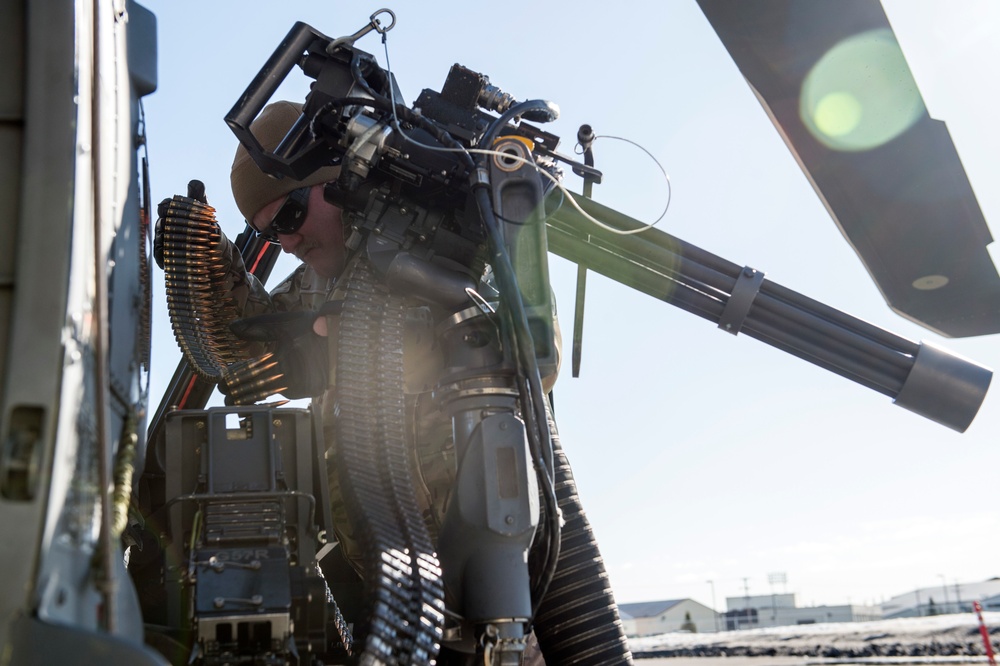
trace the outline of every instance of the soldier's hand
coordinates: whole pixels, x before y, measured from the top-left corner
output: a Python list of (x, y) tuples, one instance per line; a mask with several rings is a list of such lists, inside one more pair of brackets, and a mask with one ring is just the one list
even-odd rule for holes
[[(165, 198), (157, 205), (157, 213), (158, 217), (154, 226), (153, 243), (153, 256), (158, 268), (163, 269), (164, 265), (164, 252), (163, 227), (164, 219), (168, 213), (169, 205), (173, 198)], [(192, 179), (187, 186), (187, 197), (203, 204), (208, 205), (204, 184), (201, 180)]]
[(189, 180), (187, 187), (187, 194), (188, 198), (194, 199), (199, 202), (208, 205), (205, 186), (203, 182), (196, 179)]
[(247, 360), (236, 362), (226, 367), (218, 389), (226, 396), (226, 405), (244, 405), (253, 404), (278, 393), (293, 399), (319, 396), (326, 390), (328, 382), (326, 339), (311, 333), (278, 345), (275, 351)]
[(319, 320), (325, 322), (324, 315), (339, 312), (340, 302), (335, 302), (315, 311), (282, 312), (265, 314), (238, 320), (230, 324), (230, 330), (240, 338), (266, 344), (274, 351), (270, 354), (228, 366), (219, 389), (235, 404), (251, 404), (278, 392), (292, 399), (318, 396), (328, 388), (328, 337), (315, 333), (315, 322)]

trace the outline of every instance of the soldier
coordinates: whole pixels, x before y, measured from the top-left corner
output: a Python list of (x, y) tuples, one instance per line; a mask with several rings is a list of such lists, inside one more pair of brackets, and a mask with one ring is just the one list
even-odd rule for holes
[[(269, 292), (245, 268), (236, 246), (223, 237), (231, 294), (236, 298), (244, 318), (275, 312), (316, 313), (311, 332), (290, 346), (279, 343), (273, 347), (284, 375), (281, 380), (282, 394), (290, 398), (313, 397), (313, 411), (321, 417), (328, 460), (334, 460), (335, 431), (333, 384), (335, 378), (337, 314), (320, 315), (324, 305), (343, 296), (343, 288), (338, 282), (349, 261), (342, 210), (324, 199), (324, 184), (337, 180), (339, 166), (323, 167), (299, 182), (290, 178), (275, 179), (262, 172), (241, 144), (237, 149), (231, 172), (231, 185), (236, 205), (256, 232), (302, 262), (292, 273)], [(405, 363), (410, 418), (416, 420), (416, 412), (421, 411), (422, 437), (410, 444), (422, 483), (417, 496), (425, 516), (430, 517), (434, 532), (444, 514), (447, 492), (454, 477), (455, 462), (449, 424), (423, 392), (430, 388), (441, 362), (433, 344), (430, 317), (424, 308), (411, 308), (407, 320)], [(301, 105), (281, 100), (266, 107), (250, 128), (264, 147), (273, 150), (301, 113)], [(337, 472), (331, 467), (329, 471), (333, 521), (342, 552), (360, 573), (363, 553), (351, 530)], [(225, 383), (219, 388), (225, 393), (239, 393), (240, 387)]]
[[(348, 233), (341, 209), (324, 199), (324, 185), (337, 180), (339, 166), (323, 167), (299, 182), (290, 178), (275, 179), (262, 172), (241, 144), (237, 149), (231, 172), (231, 187), (236, 204), (250, 225), (260, 235), (303, 262), (284, 280), (269, 292), (247, 270), (235, 245), (222, 235), (220, 250), (227, 276), (222, 289), (232, 298), (243, 319), (270, 313), (302, 313), (310, 319), (309, 332), (293, 341), (285, 339), (256, 348), (255, 352), (273, 351), (282, 371), (281, 384), (273, 390), (291, 398), (313, 397), (313, 412), (320, 416), (328, 461), (335, 460), (336, 436), (335, 399), (337, 308), (324, 307), (341, 299), (345, 288), (338, 281), (354, 259), (346, 246)], [(432, 539), (436, 541), (455, 479), (457, 465), (450, 420), (429, 395), (444, 364), (434, 342), (434, 324), (428, 307), (408, 307), (404, 337), (404, 388), (406, 395), (408, 450), (415, 483), (416, 499)], [(331, 512), (340, 552), (359, 574), (364, 574), (364, 553), (351, 525), (338, 471), (329, 465)], [(302, 106), (282, 100), (266, 107), (250, 128), (264, 148), (272, 151), (302, 113)], [(238, 383), (223, 381), (219, 389), (232, 396), (246, 395)], [(529, 649), (533, 664), (544, 664), (532, 639)], [(547, 392), (555, 381), (555, 373), (542, 379)]]

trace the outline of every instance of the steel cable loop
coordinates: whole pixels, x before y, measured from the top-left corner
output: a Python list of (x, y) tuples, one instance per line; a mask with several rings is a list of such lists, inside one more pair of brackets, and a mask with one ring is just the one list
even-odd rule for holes
[(391, 295), (377, 283), (366, 262), (353, 260), (346, 278), (347, 289), (340, 324), (337, 373), (337, 429), (336, 464), (352, 523), (365, 552), (366, 613), (357, 643), (364, 645), (359, 664), (428, 664), (436, 660), (444, 625), (444, 592), (439, 565), (427, 527), (417, 506), (406, 448), (403, 396), (402, 338), (405, 312), (403, 299)]
[(237, 305), (227, 292), (221, 245), (221, 232), (215, 218), (215, 208), (189, 198), (175, 195), (170, 201), (163, 219), (164, 271), (169, 319), (176, 340), (185, 358), (198, 375), (209, 381), (218, 382), (223, 379), (225, 369), (229, 364), (248, 358), (252, 352), (251, 343), (235, 336), (228, 328), (229, 323), (239, 317)]

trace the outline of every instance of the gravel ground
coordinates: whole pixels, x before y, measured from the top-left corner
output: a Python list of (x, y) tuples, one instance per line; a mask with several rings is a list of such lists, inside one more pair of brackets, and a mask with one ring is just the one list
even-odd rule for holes
[[(666, 657), (671, 658), (793, 657), (828, 663), (863, 659), (867, 662), (890, 663), (985, 661), (985, 650), (976, 617), (970, 614), (940, 616), (929, 618), (911, 618), (858, 623), (838, 623), (807, 625), (706, 634), (677, 633), (630, 639), (630, 647), (637, 658)], [(995, 653), (1000, 653), (1000, 613), (985, 613), (984, 617)]]

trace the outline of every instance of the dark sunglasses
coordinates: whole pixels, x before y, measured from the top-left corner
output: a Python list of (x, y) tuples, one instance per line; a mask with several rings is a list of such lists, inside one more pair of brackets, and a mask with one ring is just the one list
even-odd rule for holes
[(287, 196), (285, 200), (279, 208), (266, 228), (262, 230), (255, 229), (258, 236), (271, 243), (279, 244), (278, 234), (291, 234), (296, 232), (300, 229), (308, 214), (308, 204), (311, 186), (306, 186), (292, 191)]

